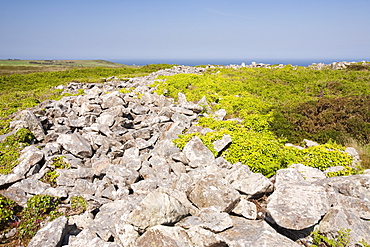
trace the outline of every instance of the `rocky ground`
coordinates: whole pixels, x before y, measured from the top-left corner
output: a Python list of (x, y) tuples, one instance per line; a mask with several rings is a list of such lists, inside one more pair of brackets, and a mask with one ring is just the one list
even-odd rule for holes
[[(5, 189), (1, 193), (24, 207), (30, 196), (38, 194), (59, 196), (66, 205), (74, 195), (82, 196), (88, 203), (87, 210), (82, 214), (68, 217), (62, 216), (44, 226), (30, 242), (29, 246), (66, 246), (71, 247), (100, 246), (201, 246), (213, 247), (230, 246), (310, 246), (312, 240), (309, 236), (315, 227), (328, 237), (335, 237), (340, 229), (351, 229), (351, 246), (356, 246), (362, 239), (370, 243), (370, 174), (327, 178), (322, 171), (299, 164), (278, 171), (273, 178), (269, 179), (260, 174), (251, 172), (247, 166), (229, 163), (221, 157), (216, 158), (197, 136), (193, 138), (181, 152), (171, 141), (182, 133), (211, 131), (194, 125), (204, 108), (191, 102), (187, 102), (184, 95), (180, 95), (178, 104), (174, 104), (173, 100), (155, 94), (149, 86), (158, 75), (170, 75), (178, 73), (202, 73), (204, 69), (191, 67), (179, 66), (171, 69), (162, 70), (145, 77), (125, 80), (110, 77), (105, 84), (81, 84), (73, 83), (63, 89), (67, 92), (74, 93), (83, 88), (85, 95), (65, 97), (58, 101), (45, 101), (36, 108), (21, 112), (12, 124), (12, 128), (28, 127), (34, 134), (38, 142), (24, 149), (17, 167), (8, 175), (0, 175), (0, 187)], [(39, 180), (51, 169), (52, 159), (61, 156), (70, 164), (69, 168), (57, 169), (58, 176), (54, 187)], [(232, 141), (230, 136), (226, 136), (213, 144), (216, 150), (225, 150)], [(129, 93), (118, 92), (123, 88), (135, 88)]]

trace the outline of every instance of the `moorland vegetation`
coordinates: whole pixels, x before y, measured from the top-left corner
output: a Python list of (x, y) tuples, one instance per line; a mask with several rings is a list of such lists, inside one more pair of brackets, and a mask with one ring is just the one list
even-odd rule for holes
[[(347, 175), (361, 172), (363, 169), (370, 168), (370, 68), (368, 64), (356, 64), (341, 70), (322, 69), (318, 70), (311, 68), (290, 66), (265, 68), (208, 68), (204, 74), (180, 74), (158, 78), (157, 82), (152, 85), (158, 93), (177, 99), (179, 92), (184, 93), (189, 101), (199, 102), (204, 95), (212, 111), (223, 109), (227, 111), (226, 122), (207, 117), (206, 110), (203, 117), (199, 118), (198, 125), (215, 130), (206, 134), (182, 134), (175, 142), (181, 149), (195, 135), (199, 136), (207, 147), (217, 156), (221, 156), (233, 163), (240, 162), (249, 166), (253, 172), (260, 172), (270, 178), (276, 171), (294, 163), (300, 163), (324, 170), (329, 167), (341, 165), (345, 167), (342, 171), (326, 174), (330, 176)], [(64, 96), (62, 91), (54, 88), (61, 84), (65, 85), (70, 82), (104, 82), (106, 78), (114, 75), (119, 78), (126, 78), (146, 75), (157, 70), (172, 67), (172, 65), (161, 64), (138, 67), (107, 68), (101, 67), (63, 70), (59, 71), (24, 74), (16, 74), (0, 77), (0, 136), (10, 131), (9, 124), (15, 112), (34, 106), (47, 99), (59, 99)], [(21, 218), (18, 240), (22, 238), (26, 241), (32, 237), (46, 218), (52, 219), (58, 216), (58, 198), (41, 195), (37, 195), (31, 198), (23, 209), (8, 199), (0, 195), (0, 232), (9, 227), (8, 222), (14, 216)], [(9, 174), (15, 165), (21, 149), (33, 140), (33, 134), (23, 128), (16, 133), (6, 138), (0, 144), (0, 173)], [(213, 147), (212, 142), (220, 139), (226, 134), (230, 135), (233, 141), (226, 151), (217, 152)], [(55, 170), (69, 166), (58, 160), (54, 160), (53, 169), (43, 177), (42, 181), (53, 185), (56, 175)], [(353, 167), (351, 157), (343, 151), (346, 146), (355, 146), (361, 155), (360, 167)], [(296, 145), (302, 145), (305, 138), (322, 143), (320, 145), (303, 149), (286, 146), (287, 141)], [(86, 202), (81, 198), (75, 197), (70, 207), (79, 212), (86, 210)]]
[[(369, 65), (354, 64), (343, 70), (322, 69), (318, 70), (307, 67), (286, 66), (282, 68), (219, 68), (209, 69), (203, 75), (182, 74), (166, 77), (161, 77), (155, 85), (157, 92), (176, 99), (179, 92), (184, 93), (190, 101), (199, 101), (204, 95), (214, 110), (226, 108), (228, 121), (218, 121), (211, 118), (200, 119), (199, 124), (217, 131), (198, 136), (212, 149), (212, 142), (220, 138), (225, 134), (231, 135), (233, 142), (225, 153), (220, 154), (232, 163), (239, 162), (249, 165), (254, 172), (260, 172), (267, 176), (271, 176), (279, 169), (284, 168), (293, 163), (301, 163), (324, 170), (332, 166), (341, 165), (346, 168), (340, 173), (331, 175), (348, 175), (370, 167), (370, 147), (369, 143), (370, 123), (370, 76)], [(361, 154), (361, 167), (355, 169), (351, 167), (351, 158), (343, 153), (344, 146), (354, 146)], [(285, 146), (287, 142), (302, 146), (304, 139), (309, 139), (323, 144), (318, 146), (302, 150)], [(176, 142), (181, 149), (192, 135), (182, 135)]]

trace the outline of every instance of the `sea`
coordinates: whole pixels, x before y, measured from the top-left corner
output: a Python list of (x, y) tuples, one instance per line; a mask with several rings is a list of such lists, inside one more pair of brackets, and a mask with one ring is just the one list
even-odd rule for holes
[(335, 62), (344, 62), (342, 61), (351, 62), (370, 61), (370, 59), (106, 59), (106, 60), (117, 63), (128, 65), (139, 65), (139, 66), (151, 64), (162, 64), (160, 63), (183, 65), (189, 66), (206, 65), (227, 65), (234, 64), (239, 65), (243, 63), (247, 65), (252, 63), (252, 62), (268, 64), (282, 64), (286, 65), (288, 64), (300, 66), (307, 66), (313, 63), (322, 63), (329, 64)]

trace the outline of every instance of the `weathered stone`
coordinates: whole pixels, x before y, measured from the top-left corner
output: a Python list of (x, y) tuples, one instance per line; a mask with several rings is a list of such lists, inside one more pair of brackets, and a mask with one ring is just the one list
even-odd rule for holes
[(87, 179), (90, 181), (92, 181), (94, 174), (94, 170), (91, 168), (80, 168), (78, 169), (57, 169), (56, 171), (59, 176), (56, 178), (56, 182), (58, 186), (74, 186), (76, 178), (77, 179), (82, 178)]
[(119, 167), (112, 165), (110, 165), (102, 171), (102, 173), (107, 175), (105, 176), (110, 180), (112, 184), (124, 187), (125, 186), (132, 184), (139, 178), (139, 173), (134, 169), (123, 167)]
[(6, 190), (1, 192), (2, 195), (14, 201), (19, 205), (23, 207), (26, 206), (27, 200), (28, 200), (30, 196), (27, 196), (26, 192), (22, 189), (22, 188), (14, 186), (16, 187), (11, 186)]
[(186, 232), (190, 239), (193, 245), (191, 246), (203, 247), (207, 247), (211, 246), (216, 247), (223, 247), (227, 246), (226, 242), (225, 242), (224, 238), (214, 233), (199, 226), (194, 226), (187, 230), (186, 231)]
[(366, 200), (364, 200), (350, 196), (346, 196), (330, 190), (332, 192), (328, 192), (329, 198), (329, 202), (332, 207), (336, 207), (336, 208), (349, 211), (356, 215), (358, 217), (365, 220), (370, 220), (370, 202)]
[(218, 152), (220, 152), (224, 150), (228, 145), (232, 143), (232, 140), (230, 135), (225, 135), (219, 140), (217, 140), (213, 142), (214, 149)]
[(57, 142), (61, 144), (65, 150), (69, 151), (71, 153), (77, 157), (83, 158), (90, 157), (93, 155), (90, 143), (85, 140), (81, 135), (77, 133), (72, 133), (74, 134), (63, 134), (58, 137)]
[(176, 112), (171, 116), (171, 120), (176, 123), (179, 123), (179, 126), (185, 128), (189, 128), (191, 123), (191, 119), (189, 119), (189, 117), (183, 114)]
[(137, 246), (146, 247), (158, 246), (165, 247), (191, 247), (193, 246), (185, 230), (179, 227), (172, 227), (159, 225), (149, 228), (143, 235), (138, 238), (136, 242)]
[(275, 247), (285, 246), (290, 247), (298, 247), (300, 246), (288, 238), (283, 236), (278, 233), (270, 226), (264, 221), (260, 220), (249, 220), (239, 217), (231, 216), (233, 223), (233, 227), (225, 231), (217, 234), (225, 239), (227, 246), (252, 246)]
[(223, 212), (230, 212), (236, 205), (239, 201), (240, 195), (231, 185), (226, 182), (226, 180), (220, 178), (213, 175), (208, 175), (198, 182), (197, 182), (193, 188), (189, 193), (188, 197), (191, 202), (199, 208), (205, 208), (213, 206), (217, 208)]
[(246, 200), (245, 197), (241, 197), (241, 199), (237, 206), (234, 208), (232, 212), (236, 214), (244, 217), (244, 218), (253, 220), (257, 219), (257, 208), (255, 204), (251, 202)]
[(41, 161), (44, 157), (44, 153), (34, 146), (30, 146), (25, 148), (21, 151), (21, 153), (18, 164), (15, 168), (14, 166), (12, 173), (6, 175), (0, 174), (0, 186), (13, 183), (22, 179), (26, 177), (26, 175), (32, 167)]
[(96, 234), (96, 233), (88, 229), (85, 229), (79, 233), (76, 237), (71, 239), (67, 247), (87, 247), (85, 246), (94, 247), (120, 247), (116, 243), (106, 242), (99, 238)]
[(285, 169), (281, 169), (276, 172), (275, 179), (275, 187), (277, 188), (283, 185), (290, 184), (301, 183), (305, 183), (305, 180), (301, 173), (296, 169), (292, 168), (289, 168)]
[(195, 136), (186, 144), (183, 150), (183, 152), (188, 160), (192, 163), (197, 164), (208, 164), (213, 162), (215, 158), (211, 151), (205, 146), (199, 137)]
[(278, 187), (268, 199), (267, 207), (268, 219), (282, 227), (295, 230), (301, 230), (315, 225), (327, 211), (329, 208), (328, 198), (324, 187), (304, 184), (286, 184)]
[(102, 102), (101, 107), (104, 109), (113, 108), (111, 107), (117, 106), (124, 105), (124, 102), (122, 98), (118, 97), (119, 93), (117, 92), (112, 92), (101, 96)]
[(135, 230), (133, 226), (129, 224), (125, 224), (121, 225), (122, 224), (116, 224), (115, 228), (116, 234), (118, 237), (121, 245), (127, 247), (136, 247), (136, 240), (140, 237), (138, 232)]
[(338, 232), (349, 229), (350, 231), (350, 246), (359, 246), (359, 242), (363, 240), (368, 243), (370, 242), (370, 222), (362, 220), (353, 213), (345, 209), (331, 208), (320, 222), (318, 229), (320, 233), (332, 239), (334, 239), (338, 236)]
[(325, 173), (320, 170), (319, 169), (303, 165), (304, 164), (294, 164), (289, 167), (291, 168), (295, 168), (302, 176), (307, 182), (313, 182), (322, 179), (326, 178)]
[(344, 176), (336, 177), (332, 177), (320, 180), (314, 183), (320, 185), (327, 187), (333, 188), (337, 192), (346, 196), (350, 196), (364, 200), (370, 201), (370, 174), (361, 174), (359, 175)]
[(214, 207), (212, 206), (213, 207), (206, 208), (202, 208), (199, 213), (199, 217), (202, 222), (202, 227), (206, 229), (216, 233), (221, 232), (233, 226), (233, 223), (228, 213), (222, 212)]
[(37, 141), (41, 141), (44, 139), (45, 135), (45, 131), (41, 123), (37, 118), (34, 113), (28, 110), (23, 110), (19, 115), (19, 117), (20, 121), (24, 122), (24, 126), (20, 126), (20, 127), (24, 127), (30, 130), (34, 135), (37, 140)]
[(111, 113), (104, 113), (100, 115), (96, 120), (96, 122), (100, 125), (111, 127), (114, 124), (115, 120), (115, 116), (110, 114)]
[(223, 120), (225, 117), (227, 113), (225, 109), (219, 109), (221, 110), (216, 110), (218, 111), (214, 112), (214, 118), (218, 120)]
[(318, 146), (319, 144), (313, 141), (312, 141), (305, 139), (304, 138), (305, 146), (308, 147)]
[(31, 240), (28, 245), (28, 247), (37, 247), (41, 246), (50, 247), (58, 247), (62, 245), (63, 238), (66, 233), (66, 228), (68, 224), (68, 219), (64, 216), (62, 216), (53, 221), (48, 223), (45, 227), (41, 228)]
[(154, 191), (147, 195), (141, 202), (139, 206), (132, 211), (127, 220), (131, 224), (140, 228), (141, 229), (145, 229), (149, 227), (161, 224), (173, 224), (177, 222), (182, 218), (186, 216), (189, 212), (187, 208), (179, 201), (170, 195), (169, 194), (157, 191)]
[(231, 184), (234, 188), (248, 196), (248, 198), (253, 198), (258, 197), (263, 194), (272, 192), (273, 190), (273, 184), (266, 177), (259, 173), (252, 173), (247, 177), (241, 178), (238, 180), (233, 181)]
[(151, 136), (152, 131), (148, 128), (144, 128), (137, 130), (132, 133), (133, 136), (136, 140), (136, 138), (140, 138), (145, 140), (149, 140), (150, 139), (152, 135)]

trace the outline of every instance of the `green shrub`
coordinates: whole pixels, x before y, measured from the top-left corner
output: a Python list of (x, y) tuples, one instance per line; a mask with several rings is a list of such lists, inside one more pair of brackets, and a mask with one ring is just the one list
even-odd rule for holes
[(0, 194), (0, 231), (4, 229), (8, 224), (8, 223), (12, 218), (13, 215), (15, 215), (15, 211), (14, 208), (16, 207), (16, 203), (13, 201), (5, 197)]
[(75, 196), (71, 198), (71, 208), (76, 211), (80, 213), (84, 212), (85, 211), (87, 207), (87, 203), (85, 199), (81, 196)]
[(315, 231), (311, 233), (311, 234), (313, 238), (313, 247), (318, 247), (323, 245), (321, 244), (325, 244), (325, 246), (332, 247), (347, 247), (350, 241), (350, 229), (341, 229), (338, 233), (338, 235), (334, 238), (336, 239), (331, 239), (323, 235), (318, 231)]
[[(276, 171), (295, 163), (300, 163), (323, 170), (329, 167), (342, 165), (349, 166), (352, 162), (352, 157), (343, 151), (344, 147), (334, 144), (326, 144), (307, 148), (302, 150), (295, 148), (285, 146), (285, 139), (281, 139), (275, 138), (274, 134), (267, 129), (269, 116), (259, 115), (252, 116), (250, 119), (245, 119), (242, 124), (235, 121), (219, 121), (212, 118), (199, 118), (199, 126), (206, 127), (215, 130), (204, 135), (197, 133), (180, 135), (174, 142), (180, 149), (183, 149), (188, 141), (194, 136), (199, 136), (203, 142), (212, 152), (216, 156), (222, 156), (231, 163), (241, 162), (243, 164), (248, 165), (253, 172), (258, 172), (268, 177), (274, 175)], [(226, 134), (231, 136), (232, 142), (228, 149), (218, 154), (213, 147), (213, 142), (222, 138)]]
[(52, 220), (60, 216), (60, 215), (57, 211), (58, 206), (59, 202), (59, 199), (51, 196), (45, 195), (35, 195), (28, 200), (26, 206), (23, 210), (21, 215), (21, 222), (19, 228), (19, 236), (22, 240), (23, 238), (28, 239), (32, 238), (40, 228), (41, 226), (47, 219)]
[(68, 168), (71, 166), (65, 161), (65, 157), (63, 156), (59, 156), (52, 159), (52, 161), (51, 166), (49, 171), (45, 173), (45, 174), (41, 179), (40, 177), (40, 181), (47, 183), (54, 187), (56, 187), (56, 180), (59, 175), (56, 171), (58, 169), (63, 169)]
[(7, 137), (3, 142), (0, 142), (0, 174), (9, 174), (12, 170), (18, 163), (17, 159), (20, 157), (19, 151), (21, 150), (31, 142), (34, 138), (33, 133), (26, 129), (22, 128), (12, 135)]

